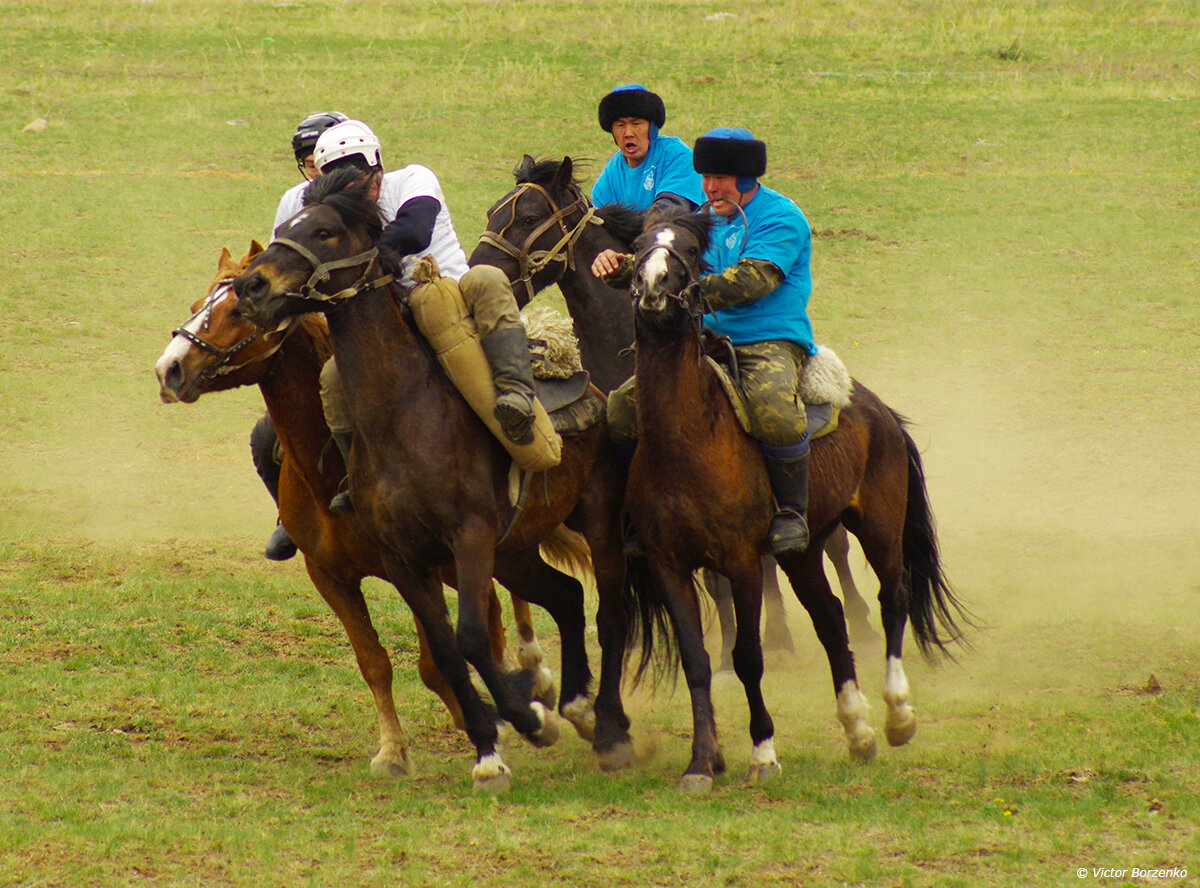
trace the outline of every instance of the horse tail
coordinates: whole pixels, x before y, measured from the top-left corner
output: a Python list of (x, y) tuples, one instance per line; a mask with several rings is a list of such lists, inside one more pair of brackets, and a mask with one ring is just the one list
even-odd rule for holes
[(678, 643), (670, 620), (665, 597), (650, 570), (646, 557), (632, 557), (626, 561), (626, 580), (624, 592), (624, 609), (626, 624), (626, 655), (631, 653), (640, 636), (640, 657), (634, 676), (634, 685), (639, 684), (648, 671), (654, 684), (673, 671), (678, 662)]
[(594, 575), (589, 548), (585, 538), (580, 534), (561, 524), (548, 538), (542, 541), (540, 551), (543, 558), (552, 566), (581, 580), (594, 580)]
[(908, 494), (902, 542), (904, 565), (904, 583), (907, 588), (908, 614), (914, 637), (923, 655), (930, 658), (936, 650), (950, 656), (946, 646), (952, 642), (964, 644), (961, 623), (973, 626), (973, 620), (947, 580), (942, 565), (934, 518), (929, 502), (923, 465), (917, 445), (907, 431), (908, 420), (892, 409), (905, 441), (908, 466)]

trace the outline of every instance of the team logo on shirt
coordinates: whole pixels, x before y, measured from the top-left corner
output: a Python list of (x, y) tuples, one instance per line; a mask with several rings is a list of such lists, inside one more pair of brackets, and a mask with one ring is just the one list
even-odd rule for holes
[(652, 167), (647, 173), (642, 182), (643, 189), (647, 191), (653, 191), (655, 178), (654, 174), (655, 172)]
[(731, 250), (737, 243), (740, 238), (741, 232), (738, 230), (734, 230), (725, 238), (725, 246)]

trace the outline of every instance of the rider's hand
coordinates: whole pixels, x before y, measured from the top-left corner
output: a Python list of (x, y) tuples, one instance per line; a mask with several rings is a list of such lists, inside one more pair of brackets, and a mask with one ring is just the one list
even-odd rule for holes
[(617, 270), (620, 265), (623, 254), (613, 249), (605, 249), (597, 255), (591, 266), (592, 273), (597, 277), (602, 279)]

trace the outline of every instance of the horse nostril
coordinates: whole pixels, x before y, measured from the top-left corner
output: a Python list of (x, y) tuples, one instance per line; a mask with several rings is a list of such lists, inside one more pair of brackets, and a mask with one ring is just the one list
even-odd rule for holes
[(168, 367), (164, 375), (163, 382), (164, 386), (173, 391), (177, 391), (183, 379), (183, 375), (182, 368), (178, 360), (173, 360)]

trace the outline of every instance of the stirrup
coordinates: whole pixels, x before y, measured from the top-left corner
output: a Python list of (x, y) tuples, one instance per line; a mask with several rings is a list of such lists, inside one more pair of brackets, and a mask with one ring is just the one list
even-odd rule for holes
[(284, 526), (279, 522), (271, 535), (265, 548), (264, 555), (268, 560), (277, 561), (285, 561), (295, 556), (297, 548)]
[(772, 555), (777, 555), (802, 552), (807, 549), (809, 541), (809, 533), (805, 515), (793, 509), (781, 509), (772, 519), (767, 539), (768, 549)]

